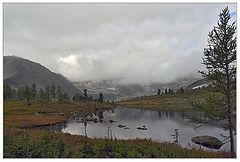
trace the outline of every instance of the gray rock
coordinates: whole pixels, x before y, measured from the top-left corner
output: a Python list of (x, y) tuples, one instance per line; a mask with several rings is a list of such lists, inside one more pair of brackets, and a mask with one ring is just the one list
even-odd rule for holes
[(118, 126), (119, 128), (123, 128), (127, 126), (125, 125), (119, 124)]
[(210, 136), (195, 136), (197, 137), (193, 137), (191, 140), (193, 143), (201, 145), (208, 148), (219, 149), (220, 149), (223, 144), (220, 140), (214, 137)]
[(147, 130), (146, 126), (141, 126), (143, 127), (137, 127), (138, 130)]
[(110, 118), (109, 122), (111, 123), (116, 122), (115, 120), (111, 120)]

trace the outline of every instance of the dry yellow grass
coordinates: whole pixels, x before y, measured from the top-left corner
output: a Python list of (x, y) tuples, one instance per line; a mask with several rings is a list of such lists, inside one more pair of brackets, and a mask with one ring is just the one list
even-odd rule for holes
[[(64, 121), (67, 117), (71, 116), (71, 112), (78, 111), (82, 114), (90, 113), (98, 109), (110, 109), (113, 105), (109, 104), (105, 104), (85, 102), (76, 102), (65, 104), (61, 110), (58, 104), (53, 102), (49, 103), (43, 107), (38, 103), (33, 103), (28, 106), (25, 102), (15, 101), (10, 102), (4, 102), (4, 135), (14, 137), (20, 133), (26, 133), (30, 140), (34, 140), (38, 141), (41, 137), (45, 131), (38, 129), (30, 129), (24, 130), (23, 127), (32, 127), (36, 126), (52, 124)], [(154, 141), (143, 139), (137, 139), (133, 140), (115, 140), (111, 141), (114, 146), (116, 154), (122, 153), (126, 148), (129, 157), (138, 157), (139, 152), (144, 152), (146, 157), (151, 157), (153, 153), (155, 157), (171, 157), (176, 152), (174, 156), (181, 157), (223, 157), (229, 157), (228, 153), (224, 152), (214, 152), (201, 150), (189, 149), (182, 148), (173, 144), (153, 142)], [(58, 140), (62, 140), (65, 144), (78, 153), (79, 152), (83, 151), (83, 146), (86, 142), (91, 145), (95, 151), (101, 150), (107, 146), (106, 140), (102, 139), (87, 139), (83, 136), (76, 135), (72, 135), (65, 133), (52, 133), (54, 139), (53, 142)], [(35, 115), (35, 112), (55, 112), (54, 114), (42, 115), (44, 116)], [(151, 99), (146, 103), (152, 104)], [(96, 155), (100, 157), (106, 156), (101, 154), (100, 155)], [(62, 111), (63, 115), (56, 115), (61, 113)], [(82, 156), (80, 153), (78, 156)], [(14, 148), (15, 150), (18, 148)]]
[[(30, 105), (27, 105), (26, 102), (20, 101), (4, 101), (4, 107), (3, 105), (4, 111), (3, 121), (4, 123), (4, 133), (7, 132), (15, 130), (18, 131), (23, 128), (28, 127), (33, 127), (38, 126), (55, 124), (60, 122), (64, 122), (68, 117), (72, 115), (73, 112), (77, 111), (81, 114), (86, 114), (91, 113), (98, 109), (99, 110), (109, 109), (112, 108), (112, 104), (105, 104), (107, 103), (102, 104), (95, 102), (73, 102), (65, 103), (61, 109), (59, 104), (55, 102), (49, 102), (48, 104), (44, 105), (35, 102)], [(35, 113), (40, 112), (47, 114), (48, 115), (38, 115)]]
[(117, 103), (117, 105), (122, 107), (137, 108), (157, 109), (184, 109), (192, 107), (190, 106), (187, 100), (188, 95), (186, 94), (167, 94), (169, 95), (152, 96), (148, 96), (137, 98), (132, 99), (128, 100), (124, 100)]

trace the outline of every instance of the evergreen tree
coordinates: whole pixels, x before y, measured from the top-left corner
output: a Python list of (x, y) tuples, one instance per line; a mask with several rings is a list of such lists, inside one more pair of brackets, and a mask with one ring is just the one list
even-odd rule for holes
[(16, 89), (12, 88), (12, 94), (11, 92), (12, 96), (11, 94), (11, 100), (15, 100), (17, 96), (17, 93)]
[(23, 96), (26, 100), (28, 105), (32, 104), (30, 103), (31, 93), (31, 92), (30, 88), (27, 84), (24, 88)]
[(161, 95), (164, 95), (164, 91), (163, 92), (162, 90)]
[(69, 98), (67, 94), (68, 93), (66, 93), (62, 90), (60, 86), (57, 87), (56, 95), (59, 105), (59, 107), (62, 113), (62, 111), (64, 102), (67, 100), (69, 100)]
[(88, 101), (92, 102), (93, 101), (93, 97), (91, 95), (88, 99)]
[(168, 93), (171, 94), (173, 93), (173, 90), (172, 89), (168, 89)]
[(37, 93), (36, 84), (34, 82), (31, 87), (31, 97), (34, 101), (36, 99)]
[(159, 88), (157, 94), (158, 95), (162, 94), (161, 93), (161, 90)]
[(88, 98), (87, 91), (87, 89), (84, 89), (84, 97), (87, 101)]
[(51, 87), (50, 88), (50, 95), (51, 99), (55, 101), (56, 99), (56, 86), (52, 83)]
[(68, 95), (68, 93), (64, 92), (63, 95), (63, 100), (64, 102), (68, 102), (70, 99)]
[(3, 95), (4, 99), (7, 100), (11, 100), (12, 96), (12, 90), (11, 86), (8, 85), (10, 84), (4, 84), (3, 90), (4, 88), (3, 92), (4, 90)]
[(46, 102), (45, 99), (45, 94), (43, 89), (41, 88), (40, 87), (38, 94), (39, 99), (42, 106), (44, 106), (42, 105)]
[(63, 94), (62, 90), (60, 86), (58, 86), (57, 89), (56, 93), (56, 97), (59, 102), (61, 102), (63, 98), (63, 96), (62, 98)]
[(99, 93), (99, 97), (98, 100), (102, 105), (103, 101), (103, 94), (101, 93)]
[(180, 89), (180, 93), (184, 93), (184, 90), (182, 86)]
[[(207, 70), (206, 72), (202, 71), (200, 73), (206, 78), (212, 81), (213, 85), (211, 89), (213, 94), (209, 97), (204, 100), (201, 100), (198, 105), (195, 101), (193, 105), (205, 112), (205, 115), (209, 118), (211, 118), (216, 120), (223, 119), (221, 120), (228, 119), (228, 124), (230, 143), (231, 156), (235, 158), (234, 145), (233, 130), (234, 130), (232, 109), (233, 97), (236, 92), (236, 27), (235, 22), (229, 25), (231, 16), (229, 12), (228, 7), (224, 8), (219, 15), (219, 20), (216, 26), (209, 32), (208, 39), (208, 44), (204, 51), (203, 64), (206, 66)], [(221, 101), (222, 107), (218, 106)], [(206, 103), (206, 104), (202, 106), (202, 103)], [(215, 100), (218, 99), (217, 103)], [(215, 99), (211, 101), (210, 99)]]
[(72, 100), (75, 101), (80, 101), (81, 97), (82, 96), (78, 93), (72, 97)]
[(25, 88), (21, 87), (19, 89), (18, 87), (17, 94), (17, 99), (19, 100), (23, 100), (24, 99), (23, 95), (24, 91), (24, 89)]
[(165, 94), (169, 93), (168, 92), (167, 88), (166, 90), (165, 88)]
[(45, 97), (46, 101), (49, 101), (50, 99), (50, 89), (48, 85), (45, 89)]

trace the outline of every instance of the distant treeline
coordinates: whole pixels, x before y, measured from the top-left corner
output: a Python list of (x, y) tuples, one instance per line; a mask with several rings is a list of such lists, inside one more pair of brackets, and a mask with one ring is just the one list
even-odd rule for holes
[[(158, 89), (157, 94), (158, 95), (171, 94), (172, 94), (175, 92), (171, 89), (166, 89), (161, 91), (161, 89)], [(182, 86), (181, 88), (176, 91), (176, 93), (184, 93), (184, 90)]]
[(30, 86), (26, 85), (17, 89), (13, 88), (8, 84), (4, 84), (3, 90), (4, 90), (3, 94), (4, 100), (27, 100), (29, 104), (30, 101), (41, 101), (45, 102), (50, 101), (57, 101), (61, 102), (62, 101), (66, 101), (70, 100), (70, 99), (67, 93), (65, 91), (64, 92), (60, 86), (56, 86), (53, 84), (50, 86), (45, 87), (45, 89), (41, 88), (37, 89), (36, 84), (34, 83)]
[[(67, 92), (64, 91), (60, 86), (56, 86), (55, 84), (50, 85), (52, 86), (47, 86), (43, 89), (44, 88), (39, 88), (39, 90), (34, 82), (31, 86), (27, 85), (24, 86), (17, 89), (12, 87), (8, 84), (4, 84), (3, 89), (3, 96), (4, 100), (26, 100), (30, 105), (30, 101), (37, 101), (44, 102), (53, 101), (64, 102), (69, 101), (71, 100)], [(99, 93), (99, 97), (97, 99), (93, 99), (93, 97), (92, 96), (88, 96), (87, 91), (87, 89), (84, 89), (84, 93), (85, 94), (81, 95), (78, 93), (72, 97), (72, 101), (81, 101), (85, 100), (92, 101), (97, 101), (101, 103), (104, 101), (103, 94), (101, 93)]]
[(104, 99), (104, 98), (102, 93), (99, 93), (99, 97), (95, 99), (91, 96), (88, 96), (87, 91), (87, 89), (84, 89), (84, 91), (83, 95), (80, 95), (78, 92), (77, 94), (73, 96), (72, 100), (75, 101), (80, 101), (84, 100), (93, 101), (97, 101), (101, 103), (103, 103)]

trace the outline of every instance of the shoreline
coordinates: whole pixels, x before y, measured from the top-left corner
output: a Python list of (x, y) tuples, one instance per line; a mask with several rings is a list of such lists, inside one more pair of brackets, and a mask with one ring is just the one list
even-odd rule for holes
[[(39, 135), (43, 134), (46, 130), (34, 129), (37, 127), (53, 125), (57, 123), (61, 123), (65, 121), (75, 113), (79, 113), (83, 115), (88, 115), (86, 114), (92, 113), (96, 111), (104, 111), (109, 109), (113, 109), (113, 105), (107, 104), (100, 105), (98, 104), (94, 105), (93, 103), (84, 102), (86, 103), (71, 103), (66, 106), (63, 110), (63, 112), (61, 112), (56, 103), (49, 103), (46, 108), (40, 107), (38, 103), (34, 103), (27, 107), (25, 102), (4, 102), (4, 116), (3, 120), (4, 128), (4, 136), (10, 136), (14, 138), (18, 138), (18, 134), (23, 134), (27, 132), (32, 139), (36, 139), (40, 138)], [(71, 135), (68, 133), (56, 133), (52, 132), (54, 139), (63, 140), (67, 144), (71, 146), (75, 146), (75, 144), (68, 140), (73, 138), (77, 143), (81, 143), (86, 140), (84, 136), (78, 135)], [(127, 143), (135, 148), (138, 144), (140, 142), (147, 146), (149, 145), (154, 148), (160, 145), (164, 145), (165, 142), (146, 141), (146, 139), (133, 139), (135, 140), (130, 139), (124, 140), (118, 139), (113, 141), (113, 145), (120, 142)], [(204, 150), (195, 150), (197, 152), (196, 154), (204, 152), (203, 157), (207, 157), (211, 156), (218, 157), (229, 157), (224, 154), (228, 154), (228, 152), (220, 151), (215, 151), (213, 152)], [(92, 141), (103, 144), (106, 139), (98, 138), (87, 138), (87, 141), (92, 142)], [(58, 112), (54, 115), (34, 115), (35, 112)], [(183, 148), (179, 146), (179, 151), (184, 150), (187, 152), (195, 151), (189, 148), (190, 149)], [(169, 143), (166, 147), (173, 147), (175, 144)], [(59, 113), (64, 113), (64, 115), (55, 115)], [(22, 128), (30, 128), (25, 130)]]

